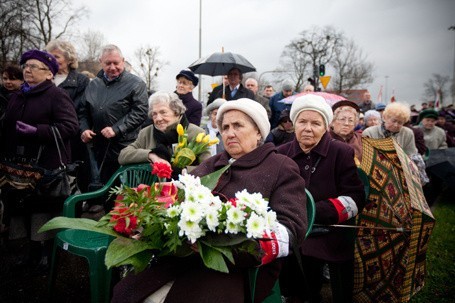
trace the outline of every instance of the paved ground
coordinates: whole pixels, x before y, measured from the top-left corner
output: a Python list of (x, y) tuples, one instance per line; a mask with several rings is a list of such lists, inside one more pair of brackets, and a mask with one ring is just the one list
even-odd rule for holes
[(37, 273), (31, 268), (27, 266), (17, 264), (25, 255), (28, 250), (28, 242), (25, 237), (20, 239), (5, 241), (0, 246), (0, 302), (5, 303), (18, 303), (25, 302), (29, 303), (40, 302), (90, 302), (89, 295), (88, 268), (83, 259), (75, 256), (70, 256), (65, 252), (60, 252), (60, 265), (57, 271), (57, 280), (56, 285), (52, 292), (52, 299), (49, 295), (48, 286), (48, 274)]
[[(33, 269), (23, 266), (17, 264), (25, 255), (28, 250), (28, 242), (25, 237), (20, 239), (5, 241), (0, 245), (0, 302), (5, 303), (24, 303), (59, 302), (71, 303), (90, 302), (90, 288), (88, 276), (88, 266), (84, 259), (70, 254), (64, 251), (59, 252), (58, 256), (57, 275), (57, 281), (55, 286), (52, 291), (52, 298), (49, 294), (48, 282), (49, 280), (48, 275), (34, 273)], [(323, 302), (330, 302), (330, 291), (327, 283), (323, 290), (325, 298)]]

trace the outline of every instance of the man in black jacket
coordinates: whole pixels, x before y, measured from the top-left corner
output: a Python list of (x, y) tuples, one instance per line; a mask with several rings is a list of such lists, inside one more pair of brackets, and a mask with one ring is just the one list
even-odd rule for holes
[(114, 45), (107, 45), (102, 49), (100, 60), (102, 67), (96, 78), (91, 81), (87, 87), (78, 112), (81, 134), (81, 141), (93, 144), (93, 150), (100, 173), (101, 182), (106, 182), (115, 171), (119, 168), (118, 157), (120, 151), (136, 139), (142, 124), (147, 117), (148, 103), (146, 84), (138, 77), (125, 70), (125, 61), (120, 49)]
[(228, 71), (227, 77), (228, 79), (228, 85), (225, 86), (224, 91), (224, 97), (223, 94), (223, 85), (218, 86), (214, 88), (208, 100), (207, 105), (211, 103), (218, 98), (222, 98), (226, 100), (236, 100), (242, 98), (247, 98), (255, 100), (254, 93), (250, 90), (244, 87), (241, 83), (243, 76), (240, 70), (234, 67)]

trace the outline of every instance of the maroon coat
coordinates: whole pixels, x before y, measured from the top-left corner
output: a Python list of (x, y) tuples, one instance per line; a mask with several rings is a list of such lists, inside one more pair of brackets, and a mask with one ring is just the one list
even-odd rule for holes
[[(304, 180), (299, 176), (298, 168), (293, 161), (284, 156), (277, 154), (273, 145), (269, 142), (235, 161), (227, 172), (221, 176), (215, 191), (228, 197), (234, 197), (236, 192), (246, 188), (250, 193), (259, 192), (265, 197), (269, 199), (270, 206), (277, 214), (278, 219), (290, 232), (298, 245), (303, 240), (307, 227), (305, 184)], [(229, 274), (222, 273), (206, 269), (197, 258), (189, 258), (185, 261), (179, 260), (172, 266), (163, 262), (152, 269), (137, 276), (130, 276), (120, 282), (115, 288), (113, 302), (136, 302), (144, 298), (137, 294), (144, 292), (144, 288), (148, 288), (149, 294), (170, 279), (176, 279), (167, 297), (165, 302), (215, 302), (220, 303), (243, 302), (245, 297), (249, 296), (247, 269), (259, 264), (257, 260), (237, 258), (236, 267), (231, 269)], [(268, 295), (278, 277), (282, 262), (278, 259), (266, 265), (259, 268), (256, 288), (255, 301), (260, 302)], [(230, 157), (225, 151), (208, 159), (190, 173), (199, 176), (203, 176), (227, 165)], [(131, 299), (136, 296), (136, 300)]]
[[(68, 94), (63, 89), (57, 88), (51, 81), (47, 80), (25, 93), (23, 91), (13, 95), (8, 104), (3, 127), (4, 133), (4, 140), (7, 144), (2, 143), (4, 150), (4, 154), (7, 158), (18, 157), (29, 160), (36, 157), (40, 146), (44, 147), (39, 163), (43, 168), (53, 169), (60, 166), (60, 162), (54, 138), (50, 126), (55, 125), (58, 129), (64, 141), (66, 152), (62, 152), (63, 163), (65, 164), (71, 161), (69, 138), (77, 134), (79, 127), (76, 112), (74, 108), (73, 103)], [(37, 127), (37, 132), (33, 135), (21, 135), (16, 133), (16, 121), (21, 121), (30, 125)]]
[[(343, 196), (350, 196), (356, 204), (360, 213), (366, 202), (363, 184), (360, 180), (354, 160), (354, 151), (351, 146), (331, 138), (327, 131), (316, 147), (306, 154), (301, 150), (297, 139), (277, 148), (278, 152), (288, 156), (294, 160), (299, 166), (301, 175), (305, 180), (307, 189), (311, 192), (316, 204), (316, 214), (315, 223), (328, 225), (337, 224), (338, 214), (334, 206), (328, 199)], [(305, 240), (301, 249), (302, 255), (315, 257), (327, 261), (345, 261), (353, 259), (354, 253), (354, 233), (341, 228), (334, 228), (327, 235), (311, 236)]]

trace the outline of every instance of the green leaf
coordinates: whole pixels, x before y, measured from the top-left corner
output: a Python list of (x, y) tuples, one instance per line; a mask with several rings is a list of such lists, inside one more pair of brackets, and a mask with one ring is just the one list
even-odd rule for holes
[(229, 273), (229, 271), (225, 261), (223, 257), (223, 254), (218, 250), (210, 246), (206, 245), (200, 241), (198, 241), (198, 247), (200, 255), (206, 267), (211, 268), (211, 269), (225, 273)]
[(105, 258), (105, 263), (108, 268), (125, 264), (126, 260), (137, 254), (150, 249), (157, 249), (156, 247), (152, 247), (147, 243), (137, 240), (124, 237), (118, 237), (112, 241), (107, 250)]
[(138, 273), (144, 270), (150, 262), (153, 256), (152, 257), (152, 253), (150, 250), (146, 250), (132, 256), (117, 264), (117, 266), (126, 265), (131, 265), (134, 267), (135, 273)]
[(104, 227), (97, 226), (98, 222), (90, 219), (82, 218), (55, 217), (51, 220), (45, 224), (40, 228), (38, 232), (42, 232), (54, 229), (59, 229), (64, 228), (73, 229), (86, 230), (100, 233), (114, 236), (118, 236), (118, 234), (108, 226)]
[(212, 246), (218, 247), (229, 246), (227, 247), (234, 246), (235, 246), (247, 241), (255, 241), (255, 240), (247, 238), (245, 234), (240, 234), (236, 235), (232, 234), (216, 234), (210, 233), (205, 236), (204, 235), (203, 241), (207, 243)]
[(202, 184), (211, 190), (213, 190), (216, 186), (220, 177), (230, 166), (230, 164), (214, 172), (209, 174), (202, 177), (201, 178), (201, 184)]

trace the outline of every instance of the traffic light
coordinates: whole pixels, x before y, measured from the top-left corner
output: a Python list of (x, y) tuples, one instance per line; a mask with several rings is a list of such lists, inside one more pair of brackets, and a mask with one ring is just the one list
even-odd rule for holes
[(319, 65), (319, 76), (321, 76), (321, 77), (325, 75), (325, 66), (326, 65), (323, 64)]

